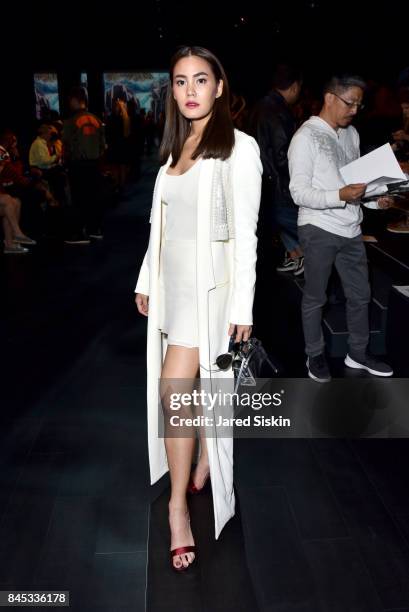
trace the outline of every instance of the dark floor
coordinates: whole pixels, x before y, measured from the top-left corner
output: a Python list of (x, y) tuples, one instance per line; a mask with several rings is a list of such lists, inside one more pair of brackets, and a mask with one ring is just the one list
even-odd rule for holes
[[(72, 609), (80, 611), (202, 611), (343, 612), (409, 611), (409, 477), (407, 467), (409, 446), (406, 440), (236, 440), (235, 445), (235, 479), (238, 502), (236, 517), (227, 524), (219, 540), (214, 541), (211, 490), (190, 500), (193, 529), (200, 554), (193, 570), (179, 576), (168, 567), (167, 479), (150, 488), (148, 476), (145, 411), (145, 319), (137, 315), (132, 293), (147, 240), (148, 218), (155, 164), (147, 161), (142, 180), (132, 188), (118, 207), (109, 212), (104, 241), (87, 247), (62, 246), (56, 241), (43, 241), (29, 258), (0, 257), (2, 376), (2, 396), (0, 460), (0, 590), (70, 590)], [(267, 249), (260, 256), (254, 330), (281, 365), (286, 376), (305, 376), (300, 309), (300, 291), (290, 279), (271, 273), (276, 255)], [(334, 359), (331, 367), (341, 376), (344, 372), (342, 360)]]

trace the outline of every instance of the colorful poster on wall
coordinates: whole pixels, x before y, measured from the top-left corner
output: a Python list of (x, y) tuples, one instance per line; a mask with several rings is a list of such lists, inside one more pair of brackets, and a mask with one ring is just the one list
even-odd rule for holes
[(154, 116), (154, 120), (157, 121), (161, 112), (164, 111), (166, 92), (169, 78), (167, 72), (141, 73), (134, 72), (114, 73), (104, 73), (105, 110), (108, 115), (112, 109), (112, 102), (117, 99), (134, 104), (137, 112), (144, 108), (146, 112), (152, 111)]
[(58, 85), (57, 73), (34, 73), (34, 79), (35, 100), (36, 108), (36, 118), (40, 120), (47, 117), (50, 111), (60, 112)]

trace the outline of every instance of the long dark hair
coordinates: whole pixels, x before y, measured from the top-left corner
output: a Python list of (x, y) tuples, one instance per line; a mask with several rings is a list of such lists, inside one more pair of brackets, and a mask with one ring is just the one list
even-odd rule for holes
[(172, 56), (169, 74), (170, 78), (166, 100), (166, 118), (162, 142), (160, 148), (160, 158), (161, 164), (165, 164), (170, 154), (172, 155), (172, 167), (176, 165), (180, 157), (185, 142), (190, 132), (190, 121), (181, 114), (178, 108), (177, 103), (173, 96), (172, 87), (174, 69), (176, 64), (180, 59), (191, 56), (196, 56), (208, 61), (217, 82), (223, 79), (223, 90), (221, 96), (216, 98), (211, 116), (204, 129), (201, 140), (191, 158), (196, 159), (200, 154), (204, 159), (213, 158), (227, 159), (231, 154), (234, 143), (234, 127), (230, 110), (230, 96), (227, 78), (224, 70), (220, 62), (215, 55), (205, 48), (197, 46), (183, 46)]

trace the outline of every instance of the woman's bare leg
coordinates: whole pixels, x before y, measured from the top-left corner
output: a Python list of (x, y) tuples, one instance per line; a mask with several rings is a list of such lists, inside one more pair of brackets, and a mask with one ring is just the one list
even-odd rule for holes
[(13, 235), (22, 235), (21, 229), (18, 223), (17, 212), (19, 211), (18, 200), (8, 195), (0, 195), (0, 215), (4, 216), (3, 224), (6, 246), (11, 246), (13, 243)]
[(18, 223), (20, 222), (21, 212), (21, 200), (18, 198), (13, 198), (14, 202), (15, 211), (15, 215)]
[[(171, 550), (177, 547), (195, 545), (190, 527), (186, 495), (187, 486), (189, 481), (193, 454), (195, 445), (195, 438), (196, 437), (165, 437), (165, 442), (171, 481), (171, 497), (169, 503), (169, 518), (171, 533)], [(175, 384), (179, 390), (183, 385), (183, 392), (189, 392), (193, 390), (195, 380), (198, 374), (199, 364), (199, 353), (198, 348), (188, 348), (169, 344), (162, 371), (161, 379), (184, 379), (181, 385)], [(194, 553), (191, 552), (173, 557), (173, 562), (175, 567), (187, 566), (194, 561)], [(163, 407), (165, 411), (170, 407), (165, 405)]]
[(4, 241), (5, 246), (8, 248), (12, 246), (13, 244), (13, 232), (10, 224), (7, 218), (4, 216), (2, 222), (3, 220)]

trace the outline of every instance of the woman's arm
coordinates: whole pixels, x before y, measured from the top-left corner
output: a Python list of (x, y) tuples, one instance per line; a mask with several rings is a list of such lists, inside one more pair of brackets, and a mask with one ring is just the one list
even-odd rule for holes
[(233, 194), (233, 216), (235, 236), (234, 245), (234, 256), (233, 289), (229, 323), (240, 326), (251, 326), (253, 321), (252, 314), (256, 277), (257, 241), (256, 234), (261, 193), (261, 187), (262, 167), (259, 148), (255, 140), (251, 137), (247, 137), (236, 144), (236, 150), (233, 155), (231, 187)]

